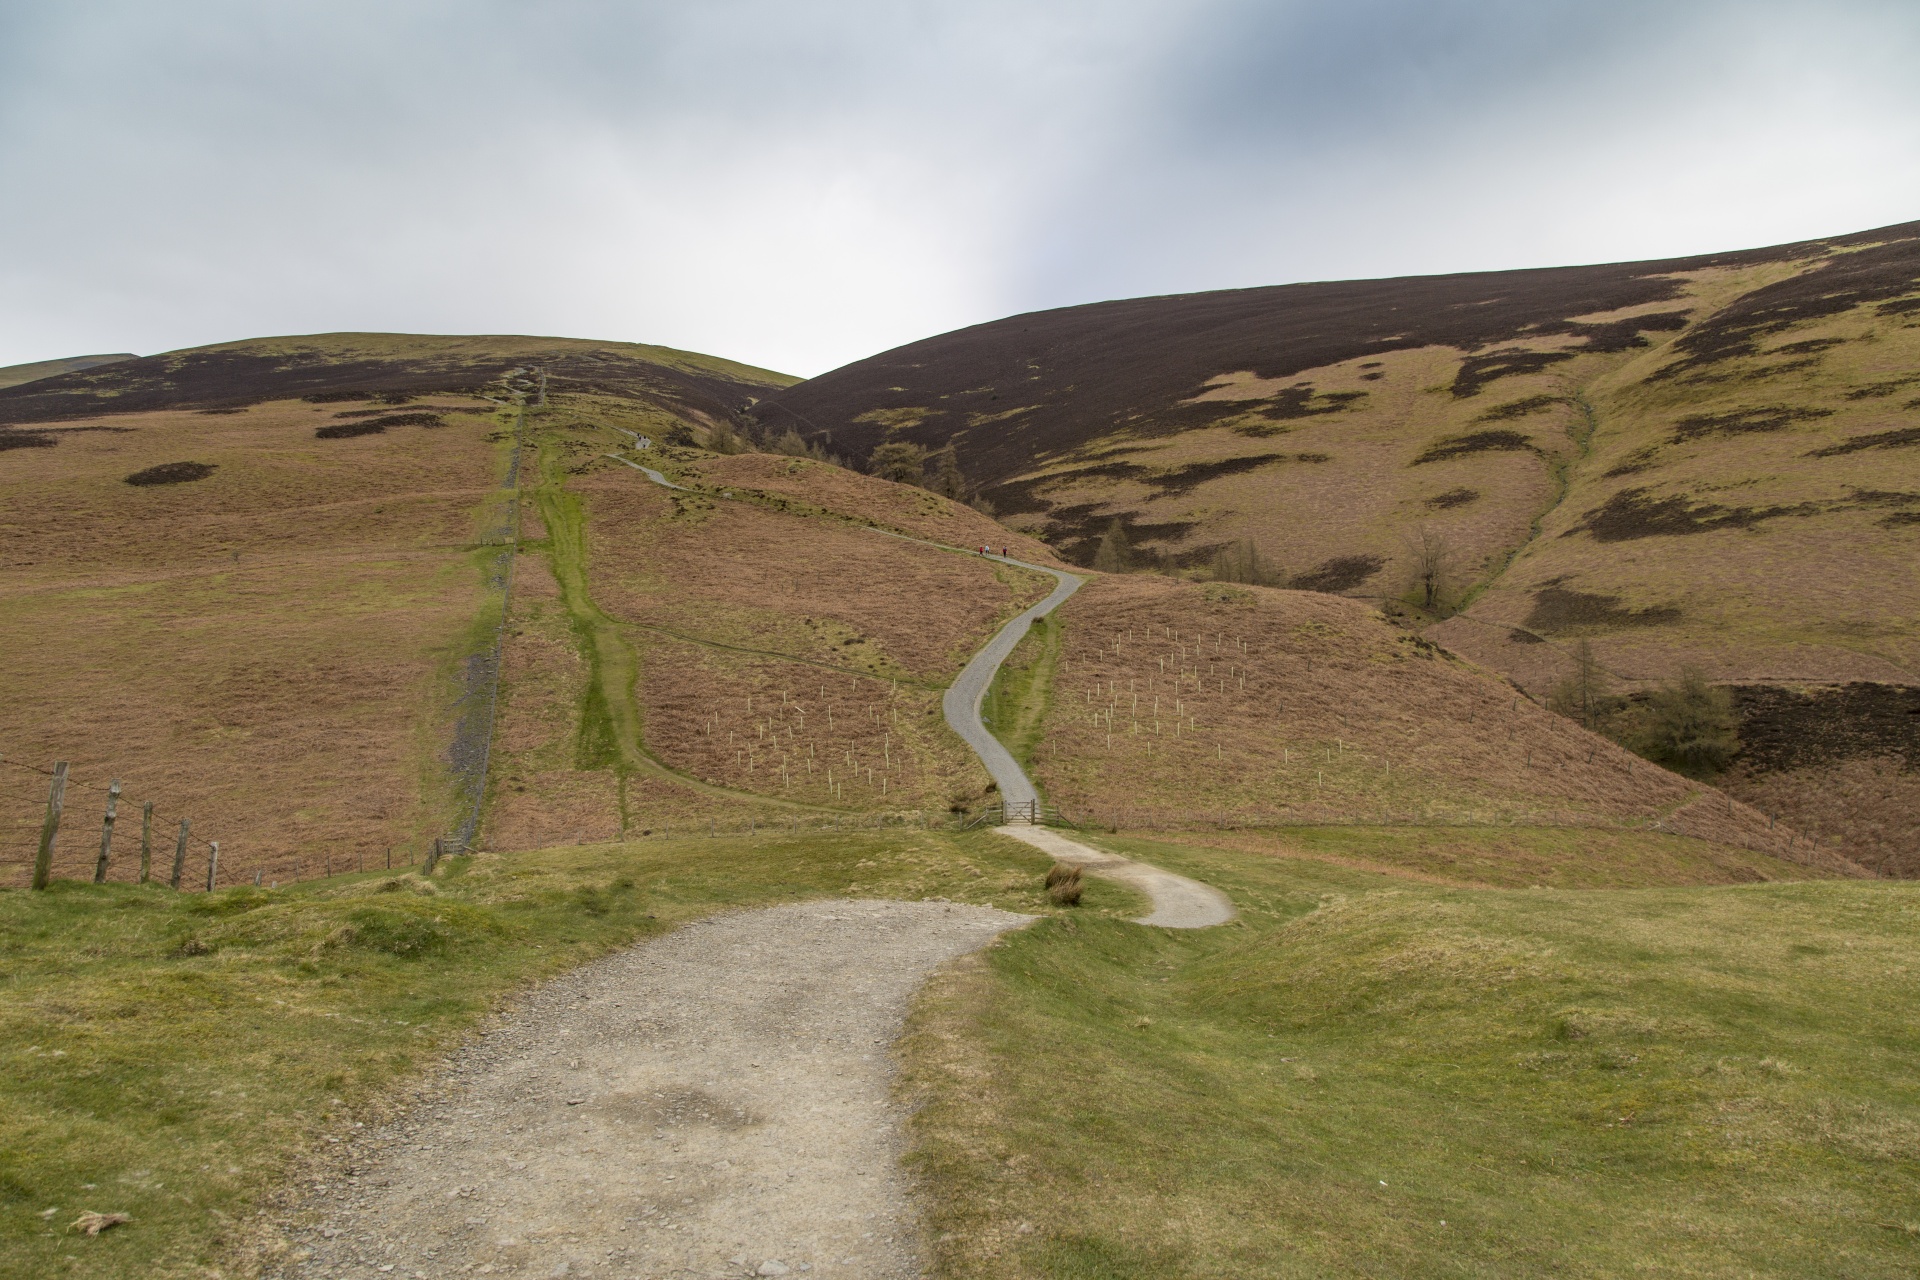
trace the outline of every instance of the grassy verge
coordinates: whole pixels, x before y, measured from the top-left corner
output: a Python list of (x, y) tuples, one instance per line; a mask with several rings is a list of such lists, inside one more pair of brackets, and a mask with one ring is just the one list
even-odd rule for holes
[(1665, 832), (1611, 828), (1556, 827), (1340, 825), (1233, 830), (1174, 838), (1220, 850), (1323, 861), (1360, 870), (1414, 876), (1460, 887), (1585, 889), (1696, 886), (1815, 878), (1807, 868), (1753, 851)]
[[(49, 892), (0, 891), (0, 1276), (137, 1277), (218, 1274), (262, 1199), (300, 1153), (387, 1099), (516, 988), (713, 910), (821, 896), (944, 897), (1037, 912), (1045, 858), (994, 837), (879, 831), (793, 838), (651, 841), (456, 861), (431, 883), (409, 873), (342, 876), (270, 892), (243, 888), (196, 896), (126, 885), (59, 883)], [(83, 1210), (131, 1213), (132, 1223), (90, 1239), (67, 1228)], [(1129, 894), (1096, 883), (1082, 917), (1137, 910)]]
[(940, 980), (922, 1000), (908, 1043), (907, 1087), (919, 1098), (914, 1157), (928, 1188), (938, 1273), (952, 1277), (1910, 1276), (1920, 1231), (1920, 1089), (1909, 1067), (1920, 1044), (1916, 885), (1844, 882), (1583, 891), (1466, 889), (1425, 885), (1342, 866), (1118, 839), (1114, 847), (1226, 887), (1244, 912), (1236, 926), (1188, 934), (1097, 920), (1050, 920), (1017, 934)]
[(1041, 738), (1046, 715), (1051, 704), (1053, 680), (1061, 652), (1061, 622), (1052, 616), (1036, 619), (1000, 667), (983, 700), (982, 715), (991, 731), (1025, 768)]

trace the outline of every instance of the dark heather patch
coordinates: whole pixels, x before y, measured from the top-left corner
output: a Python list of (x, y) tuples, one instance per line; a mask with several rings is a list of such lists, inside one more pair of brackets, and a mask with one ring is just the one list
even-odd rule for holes
[(1644, 488), (1629, 488), (1614, 495), (1607, 503), (1589, 512), (1582, 522), (1565, 531), (1563, 538), (1585, 530), (1598, 542), (1616, 542), (1656, 536), (1673, 536), (1702, 533), (1724, 528), (1747, 528), (1777, 516), (1814, 514), (1819, 508), (1811, 504), (1763, 508), (1731, 508), (1711, 503), (1695, 503), (1684, 497), (1653, 499)]
[(1261, 416), (1274, 421), (1294, 420), (1339, 413), (1348, 410), (1367, 398), (1368, 393), (1363, 391), (1320, 393), (1314, 392), (1310, 383), (1302, 383), (1282, 391), (1263, 404), (1259, 411)]
[(123, 482), (137, 486), (147, 486), (186, 483), (202, 480), (212, 475), (216, 469), (215, 465), (186, 461), (158, 465), (126, 476)]
[(1920, 298), (1911, 298), (1885, 303), (1876, 308), (1877, 314), (1888, 316), (1906, 315), (1920, 313)]
[(1332, 460), (1332, 455), (1319, 452), (1302, 452), (1294, 455), (1294, 460), (1303, 463), (1315, 464), (1328, 462)]
[(1891, 528), (1898, 528), (1915, 525), (1920, 525), (1920, 512), (1905, 511), (1892, 513), (1882, 518), (1878, 523), (1884, 527)]
[(1556, 586), (1548, 586), (1534, 592), (1534, 605), (1525, 623), (1528, 628), (1551, 633), (1584, 627), (1633, 627), (1661, 625), (1677, 621), (1683, 616), (1678, 607), (1665, 606), (1634, 609), (1621, 607), (1619, 597), (1575, 591)]
[(1796, 422), (1819, 419), (1833, 414), (1831, 409), (1770, 406), (1735, 410), (1712, 414), (1699, 414), (1682, 417), (1676, 423), (1672, 442), (1679, 443), (1708, 437), (1778, 431)]
[(1361, 380), (1370, 381), (1382, 380), (1386, 375), (1382, 372), (1377, 371), (1361, 374), (1360, 376)]
[(1260, 401), (1212, 401), (1179, 404), (1154, 415), (1151, 424), (1129, 423), (1139, 435), (1160, 436), (1224, 424), (1242, 435), (1266, 437), (1283, 433), (1291, 428), (1273, 425), (1344, 412), (1366, 398), (1367, 392), (1315, 393), (1310, 382), (1301, 382)]
[(1685, 311), (1672, 311), (1602, 323), (1583, 323), (1568, 321), (1555, 325), (1543, 325), (1535, 332), (1548, 333), (1566, 333), (1585, 338), (1581, 352), (1614, 353), (1650, 345), (1642, 335), (1643, 331), (1669, 332), (1684, 329), (1688, 323), (1689, 313)]
[(392, 412), (388, 407), (352, 410), (337, 412), (332, 415), (335, 419), (354, 419), (378, 416)]
[(408, 426), (437, 427), (445, 424), (439, 414), (424, 412), (404, 412), (355, 421), (341, 422), (319, 428), (315, 432), (316, 438), (325, 439), (349, 438), (382, 433), (389, 427)]
[(1655, 466), (1659, 450), (1659, 446), (1644, 446), (1630, 454), (1619, 463), (1603, 474), (1608, 478), (1616, 478), (1640, 473), (1651, 469)]
[(1909, 377), (1869, 384), (1847, 392), (1844, 398), (1851, 401), (1889, 396), (1898, 392), (1915, 383), (1920, 381), (1920, 377)]
[(1457, 399), (1476, 395), (1488, 383), (1505, 377), (1536, 373), (1556, 363), (1572, 359), (1572, 352), (1508, 350), (1499, 351), (1483, 356), (1471, 356), (1463, 361), (1450, 389)]
[(1273, 463), (1286, 461), (1287, 454), (1271, 453), (1187, 465), (1148, 480), (1163, 496), (1189, 492), (1200, 484), (1213, 479), (1258, 470)]
[(35, 448), (52, 448), (58, 443), (56, 437), (44, 431), (24, 431), (0, 426), (0, 452), (18, 449)]
[(771, 390), (766, 385), (667, 367), (621, 351), (572, 349), (521, 357), (460, 355), (441, 352), (344, 359), (314, 348), (267, 354), (247, 350), (195, 351), (118, 361), (0, 390), (0, 425), (28, 425), (113, 414), (240, 407), (278, 399), (338, 404), (352, 399), (397, 405), (427, 394), (474, 394), (532, 360), (546, 370), (553, 394), (615, 395), (678, 415), (692, 409), (717, 420), (736, 420), (744, 396)]
[(1872, 449), (1890, 449), (1920, 445), (1920, 427), (1909, 427), (1855, 437), (1807, 453), (1807, 457), (1828, 457), (1839, 456)]
[(1539, 452), (1529, 438), (1521, 433), (1509, 430), (1474, 432), (1466, 435), (1443, 438), (1432, 443), (1410, 465), (1420, 465), (1483, 452), (1517, 451)]
[[(1058, 549), (1062, 557), (1075, 564), (1090, 566), (1103, 535), (1117, 514), (1103, 509), (1104, 504), (1096, 502), (1055, 508), (1047, 514), (1052, 527), (1047, 540)], [(1137, 555), (1148, 543), (1172, 544), (1181, 541), (1199, 525), (1194, 521), (1139, 521), (1132, 513), (1120, 513), (1117, 517)], [(1196, 551), (1176, 558), (1176, 563), (1189, 559), (1198, 564), (1206, 558), (1206, 552)]]
[(1536, 645), (1546, 643), (1541, 637), (1518, 628), (1510, 628), (1507, 639), (1509, 643), (1520, 645)]
[[(844, 367), (785, 390), (764, 392), (752, 411), (766, 424), (785, 424), (798, 414), (815, 423), (832, 423), (835, 451), (864, 457), (881, 441), (898, 437), (936, 450), (957, 437), (969, 479), (990, 488), (1158, 415), (1216, 377), (1243, 370), (1271, 379), (1294, 379), (1337, 364), (1379, 363), (1390, 353), (1443, 345), (1470, 355), (1513, 344), (1573, 317), (1658, 305), (1689, 307), (1681, 274), (1708, 268), (1778, 263), (1814, 263), (1837, 247), (1853, 248), (1920, 235), (1918, 223), (1832, 239), (1681, 260), (1364, 281), (1338, 281), (1123, 300), (1020, 315), (928, 338)], [(892, 434), (882, 424), (854, 419), (895, 403), (950, 406), (953, 413)], [(1001, 407), (994, 394), (1034, 406), (1015, 426), (966, 426), (969, 415)]]
[(1920, 505), (1920, 492), (1866, 490), (1857, 488), (1852, 489), (1849, 503), (1842, 505), (1865, 506), (1885, 506), (1902, 507)]
[(343, 439), (384, 433), (386, 427), (377, 421), (359, 421), (333, 424), (316, 429), (315, 437), (319, 439)]
[(1384, 362), (1378, 361), (1369, 361), (1361, 363), (1358, 367), (1362, 369), (1377, 369), (1383, 367)]
[(245, 406), (233, 407), (218, 407), (202, 409), (197, 412), (204, 416), (220, 416), (241, 414), (247, 411)]
[(1787, 354), (1794, 355), (1815, 354), (1846, 343), (1847, 338), (1829, 337), (1801, 341), (1784, 345), (1765, 353), (1771, 355)]
[(1550, 395), (1537, 395), (1496, 406), (1478, 415), (1475, 421), (1480, 422), (1510, 421), (1536, 413), (1566, 402), (1565, 397)]
[[(1885, 309), (1920, 284), (1920, 229), (1910, 224), (1878, 233), (1883, 243), (1871, 244), (1847, 253), (1827, 254), (1825, 243), (1806, 246), (1814, 253), (1828, 256), (1806, 271), (1743, 295), (1705, 319), (1673, 344), (1680, 357), (1651, 376), (1656, 380), (1680, 376), (1732, 358), (1759, 355), (1761, 340), (1806, 323), (1845, 313), (1863, 305), (1881, 303), (1880, 314), (1902, 314)], [(1857, 235), (1826, 244), (1859, 243)]]
[(1472, 503), (1480, 497), (1479, 492), (1469, 488), (1458, 487), (1428, 498), (1425, 503), (1429, 508), (1441, 510), (1454, 508)]
[(1330, 559), (1313, 569), (1293, 577), (1288, 585), (1294, 589), (1327, 593), (1338, 593), (1351, 590), (1361, 585), (1385, 566), (1382, 557), (1370, 555), (1356, 555)]
[(1864, 756), (1901, 757), (1909, 769), (1920, 766), (1920, 687), (1863, 682), (1799, 689), (1757, 684), (1729, 686), (1740, 721), (1741, 763), (1756, 772), (1778, 772), (1830, 764), (1841, 759)]

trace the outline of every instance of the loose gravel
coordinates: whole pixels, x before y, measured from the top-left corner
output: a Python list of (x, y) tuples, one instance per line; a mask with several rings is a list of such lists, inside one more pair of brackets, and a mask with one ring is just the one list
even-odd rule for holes
[(352, 1143), (340, 1172), (294, 1216), (294, 1249), (275, 1272), (291, 1280), (467, 1277), (920, 1276), (919, 1232), (900, 1162), (903, 1115), (891, 1096), (891, 1051), (913, 994), (933, 970), (1029, 918), (965, 904), (830, 900), (715, 917), (594, 963), (549, 984), (454, 1060), (429, 1090), (435, 1100)]

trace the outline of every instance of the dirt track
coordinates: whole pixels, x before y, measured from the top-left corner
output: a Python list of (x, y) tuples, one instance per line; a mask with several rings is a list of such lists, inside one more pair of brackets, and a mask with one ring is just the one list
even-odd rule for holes
[(627, 1277), (797, 1275), (900, 1277), (920, 1275), (920, 1246), (898, 1155), (900, 1114), (890, 1095), (890, 1051), (912, 995), (933, 968), (981, 946), (1027, 917), (955, 903), (825, 901), (720, 916), (603, 960), (548, 985), (453, 1062), (428, 1088), (437, 1099), (349, 1151), (354, 1175), (314, 1194), (295, 1237), (300, 1247), (278, 1274), (287, 1277)]

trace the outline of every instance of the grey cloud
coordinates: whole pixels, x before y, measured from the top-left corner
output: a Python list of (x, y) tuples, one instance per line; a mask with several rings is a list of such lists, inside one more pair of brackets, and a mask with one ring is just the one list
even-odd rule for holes
[[(1920, 177), (1860, 157), (1909, 152), (1920, 125), (1910, 74), (1920, 17), (1903, 4), (1502, 0), (1114, 0), (1108, 3), (883, 3), (343, 0), (265, 5), (240, 0), (0, 7), (0, 166), (14, 189), (0, 207), (0, 363), (99, 349), (147, 350), (257, 334), (340, 328), (553, 332), (672, 343), (809, 373), (933, 331), (1020, 309), (1144, 292), (1267, 283), (1326, 274), (1376, 274), (1724, 247), (1790, 227), (1811, 235), (1913, 216)], [(1762, 137), (1770, 102), (1795, 94), (1792, 130), (1853, 129), (1850, 145), (1793, 160), (1806, 136)], [(1723, 198), (1685, 185), (1689, 165), (1737, 169)], [(1570, 212), (1576, 174), (1606, 206)]]

